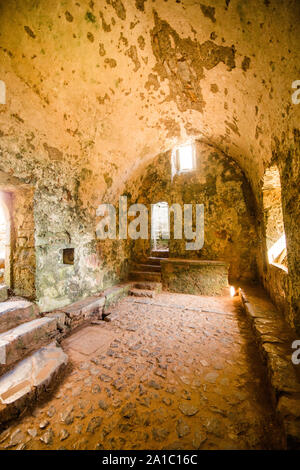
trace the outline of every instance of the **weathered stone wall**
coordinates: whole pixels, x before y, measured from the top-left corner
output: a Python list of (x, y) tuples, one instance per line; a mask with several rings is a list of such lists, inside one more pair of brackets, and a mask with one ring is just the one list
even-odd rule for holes
[[(298, 129), (293, 129), (288, 136), (282, 136), (282, 141), (278, 140), (273, 152), (273, 157), (279, 167), (281, 179), (282, 206), (284, 226), (285, 230), (287, 247), (287, 254), (288, 278), (284, 285), (285, 314), (290, 324), (300, 332), (300, 271), (299, 267), (300, 251), (300, 234), (299, 230), (300, 210), (300, 198), (299, 194), (300, 180), (300, 134)], [(270, 290), (275, 290), (276, 288), (272, 282), (268, 281), (266, 283)]]
[[(249, 185), (243, 173), (235, 162), (217, 150), (203, 143), (196, 142), (196, 170), (184, 173), (176, 174), (172, 181), (171, 168), (171, 152), (159, 155), (138, 180), (129, 184), (126, 191), (131, 197), (131, 202), (140, 202), (148, 205), (150, 214), (150, 205), (162, 201), (168, 202), (169, 206), (178, 202), (183, 208), (183, 204), (204, 204), (204, 245), (202, 249), (197, 251), (187, 251), (185, 247), (186, 239), (177, 240), (171, 239), (169, 243), (170, 257), (193, 258), (212, 260), (223, 260), (229, 263), (229, 275), (231, 280), (252, 280), (256, 278), (257, 237), (255, 226), (255, 214), (254, 199)], [(133, 257), (139, 259), (144, 258), (150, 254), (150, 240), (140, 240), (133, 244)]]
[(228, 294), (228, 266), (225, 262), (217, 261), (191, 260), (176, 259), (170, 258), (161, 261), (162, 281), (164, 289), (168, 290), (172, 292), (209, 296), (224, 295)]
[[(75, 179), (73, 187), (51, 188), (37, 187), (35, 194), (36, 245), (37, 255), (37, 295), (39, 299), (39, 304), (42, 310), (48, 310), (66, 305), (76, 300), (99, 291), (116, 283), (125, 276), (122, 262), (123, 256), (123, 244), (113, 240), (101, 241), (96, 238), (96, 227), (97, 219), (94, 211), (90, 213), (80, 198), (78, 189), (79, 181)], [(74, 248), (74, 265), (63, 263), (63, 248)]]
[[(101, 243), (99, 248), (95, 235), (95, 212), (99, 203), (115, 201), (123, 192), (127, 182), (157, 155), (193, 137), (201, 138), (232, 157), (241, 167), (250, 182), (258, 207), (262, 197), (261, 180), (276, 151), (282, 179), (283, 214), (288, 246), (288, 263), (292, 289), (287, 296), (291, 311), (291, 323), (300, 325), (298, 264), (299, 236), (296, 226), (298, 203), (299, 146), (295, 137), (299, 124), (300, 105), (292, 104), (292, 81), (299, 79), (300, 4), (298, 0), (283, 2), (279, 0), (245, 2), (216, 0), (210, 5), (188, 0), (125, 1), (81, 2), (55, 0), (49, 1), (12, 0), (0, 3), (0, 79), (6, 83), (7, 93), (6, 105), (0, 104), (0, 169), (35, 187), (34, 206), (37, 254), (36, 289), (42, 308), (46, 309), (65, 304), (116, 280), (126, 270), (127, 252), (122, 242), (117, 245), (118, 257), (114, 258), (110, 251), (111, 243)], [(75, 266), (62, 266), (60, 250), (66, 246), (75, 247)], [(262, 229), (260, 243), (263, 261), (266, 254)], [(258, 225), (264, 225), (262, 213), (258, 218)], [(260, 270), (261, 278), (265, 275), (263, 265)], [(219, 247), (223, 244), (222, 238), (218, 238)]]
[[(273, 198), (274, 218), (271, 217), (271, 225), (266, 214), (264, 199), (264, 179), (261, 180), (261, 190), (256, 194), (260, 199), (257, 205), (257, 221), (259, 244), (257, 262), (260, 281), (268, 291), (272, 299), (283, 313), (290, 325), (300, 332), (300, 309), (299, 300), (300, 296), (299, 249), (300, 240), (299, 235), (298, 223), (300, 215), (299, 211), (300, 205), (299, 199), (300, 171), (300, 146), (299, 131), (295, 129), (290, 133), (289, 138), (283, 134), (283, 141), (277, 140), (273, 150), (273, 156), (272, 165), (279, 167), (281, 191), (276, 191), (267, 195), (267, 200), (272, 207), (271, 201)], [(287, 256), (286, 270), (269, 263), (267, 253), (270, 243), (268, 245), (268, 233), (273, 236), (274, 241), (283, 229), (286, 234)], [(283, 223), (275, 223), (283, 217)]]
[(11, 233), (12, 277), (12, 282), (11, 286), (15, 294), (31, 298), (35, 298), (35, 271), (36, 267), (35, 256), (34, 229), (33, 189), (19, 189), (13, 193), (11, 218), (13, 222)]

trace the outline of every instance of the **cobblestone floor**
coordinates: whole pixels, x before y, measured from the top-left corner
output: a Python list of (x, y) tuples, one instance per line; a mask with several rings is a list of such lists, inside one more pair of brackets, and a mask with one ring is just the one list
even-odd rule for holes
[(112, 310), (119, 313), (119, 318), (111, 323), (85, 327), (63, 341), (63, 348), (69, 354), (72, 369), (50, 399), (22, 417), (0, 436), (0, 449), (226, 449), (279, 449), (282, 445), (281, 430), (275, 419), (264, 380), (264, 371), (238, 298), (222, 297), (202, 297), (187, 295), (162, 293), (151, 299), (127, 297)]

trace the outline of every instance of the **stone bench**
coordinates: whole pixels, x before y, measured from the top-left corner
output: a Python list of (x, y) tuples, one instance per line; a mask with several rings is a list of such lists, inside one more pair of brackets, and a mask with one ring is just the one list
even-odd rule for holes
[(293, 350), (292, 345), (296, 337), (295, 333), (286, 322), (282, 314), (276, 308), (269, 299), (264, 291), (258, 287), (244, 286), (239, 289), (239, 294), (243, 304), (246, 313), (249, 319), (254, 332), (256, 342), (263, 361), (266, 367), (268, 380), (273, 401), (275, 407), (279, 418), (283, 424), (286, 436), (286, 444), (288, 449), (300, 449), (300, 365), (293, 364), (292, 359)]
[(161, 266), (163, 288), (172, 292), (199, 295), (208, 295), (206, 296), (228, 294), (228, 263), (221, 261), (201, 260), (197, 260), (170, 258), (160, 260)]
[(104, 290), (97, 295), (88, 297), (46, 314), (45, 315), (56, 319), (58, 329), (62, 332), (62, 336), (65, 336), (69, 332), (80, 326), (93, 320), (101, 320), (106, 309), (115, 304), (125, 296), (127, 296), (131, 285), (130, 283), (123, 283)]

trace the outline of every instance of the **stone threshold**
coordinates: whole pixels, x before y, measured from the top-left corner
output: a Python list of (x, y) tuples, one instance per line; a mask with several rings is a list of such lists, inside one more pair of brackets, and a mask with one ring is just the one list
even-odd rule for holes
[(287, 449), (300, 449), (300, 365), (294, 365), (292, 361), (292, 343), (296, 338), (295, 333), (287, 323), (282, 315), (271, 302), (262, 288), (246, 287), (244, 286), (238, 290), (245, 311), (251, 323), (260, 354), (267, 370), (268, 381), (274, 406), (285, 431)]

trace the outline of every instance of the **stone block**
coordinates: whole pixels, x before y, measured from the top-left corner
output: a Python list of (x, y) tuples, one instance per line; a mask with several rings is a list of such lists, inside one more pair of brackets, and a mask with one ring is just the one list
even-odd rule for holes
[(1, 377), (0, 378), (0, 422), (3, 423), (14, 417), (18, 416), (23, 409), (32, 404), (46, 392), (50, 390), (52, 385), (56, 383), (56, 380), (68, 362), (68, 357), (62, 350), (53, 343), (40, 349), (16, 365), (16, 367)]
[(73, 329), (86, 321), (90, 319), (97, 318), (101, 318), (104, 305), (105, 305), (105, 297), (92, 296), (82, 300), (76, 302), (60, 309), (58, 311), (65, 314), (67, 318), (65, 320), (69, 325)]
[(50, 318), (44, 317), (27, 322), (12, 329), (0, 334), (0, 365), (5, 366), (10, 365), (24, 357), (25, 355), (47, 343), (56, 336), (58, 332), (55, 318)]
[(169, 291), (173, 292), (200, 295), (223, 295), (224, 293), (228, 293), (228, 267), (227, 263), (218, 261), (193, 260), (169, 258), (161, 260), (162, 280), (163, 288)]
[(124, 297), (128, 295), (131, 284), (127, 283), (129, 284), (118, 285), (111, 288), (107, 289), (102, 292), (102, 296), (105, 297), (105, 307), (115, 304)]
[(4, 332), (21, 324), (26, 322), (31, 321), (39, 317), (39, 310), (37, 305), (31, 302), (24, 300), (18, 300), (16, 301), (9, 301), (0, 303), (0, 333)]

